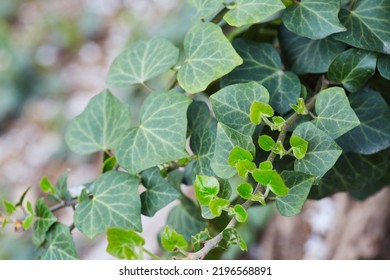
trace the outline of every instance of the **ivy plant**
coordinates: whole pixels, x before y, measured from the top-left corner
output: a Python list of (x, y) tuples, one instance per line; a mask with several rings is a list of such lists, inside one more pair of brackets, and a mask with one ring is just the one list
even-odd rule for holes
[[(26, 191), (16, 203), (3, 199), (3, 209), (0, 217), (2, 225), (13, 224), (18, 231), (32, 230), (39, 259), (79, 259), (71, 231), (76, 229), (91, 239), (105, 233), (108, 240), (107, 253), (122, 259), (160, 258), (145, 248), (141, 215), (152, 216), (173, 201), (178, 203), (170, 212), (158, 238), (165, 258), (202, 259), (215, 249), (233, 245), (247, 251), (248, 246), (237, 229), (250, 221), (250, 208), (254, 205), (274, 205), (281, 216), (292, 216), (300, 213), (307, 199), (318, 199), (340, 192), (347, 192), (357, 199), (365, 199), (389, 183), (390, 112), (388, 91), (390, 75), (390, 0), (265, 0), (188, 0), (196, 10), (195, 23), (188, 31), (180, 48), (164, 38), (152, 38), (132, 43), (115, 58), (108, 72), (106, 88), (92, 99), (82, 113), (71, 121), (66, 131), (65, 140), (71, 151), (80, 154), (102, 153), (102, 174), (92, 182), (86, 183), (78, 196), (72, 196), (67, 187), (67, 172), (53, 185), (45, 176), (39, 184), (45, 196), (35, 202), (25, 201)], [(146, 97), (139, 111), (139, 124), (131, 121), (131, 107), (114, 95), (117, 87), (143, 86)], [(64, 207), (74, 207), (73, 223), (69, 226), (62, 223), (53, 213)], [(150, 87), (150, 80), (161, 76), (169, 78), (156, 88)], [(192, 197), (181, 190), (193, 187)]]

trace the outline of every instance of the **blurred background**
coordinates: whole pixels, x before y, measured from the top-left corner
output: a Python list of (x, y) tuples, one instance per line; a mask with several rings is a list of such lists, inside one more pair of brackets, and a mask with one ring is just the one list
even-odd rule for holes
[[(54, 183), (66, 169), (70, 169), (68, 185), (74, 187), (94, 179), (100, 174), (101, 160), (100, 155), (78, 156), (70, 152), (64, 142), (63, 135), (66, 126), (71, 119), (82, 112), (91, 98), (105, 88), (105, 78), (112, 61), (127, 45), (138, 39), (159, 36), (168, 38), (179, 47), (186, 31), (194, 22), (195, 9), (187, 5), (184, 0), (0, 0), (0, 196), (15, 203), (24, 191), (31, 186), (27, 199), (35, 202), (42, 194), (39, 188), (39, 180), (45, 175)], [(253, 209), (250, 223), (240, 229), (250, 248), (249, 252), (243, 255), (233, 246), (219, 258), (314, 259), (346, 258), (351, 259), (390, 258), (390, 188), (386, 188), (364, 202), (353, 201), (346, 194), (338, 194), (333, 197), (307, 203), (302, 214), (293, 218), (283, 218), (274, 213), (272, 207)], [(36, 252), (31, 243), (31, 232), (15, 233), (10, 225), (0, 232), (0, 259), (36, 259)], [(104, 236), (93, 241), (87, 240), (75, 229), (74, 236), (81, 259), (107, 259), (112, 258), (105, 252), (106, 242)], [(144, 234), (147, 248), (158, 253), (157, 232), (161, 228), (155, 225), (157, 220), (163, 227), (168, 212), (175, 202), (158, 213), (155, 217), (144, 219)], [(135, 87), (114, 92), (120, 99), (129, 103), (136, 118), (138, 107), (147, 94), (142, 88)], [(64, 223), (71, 224), (72, 209), (65, 209), (58, 212)], [(375, 210), (378, 203), (384, 207), (382, 215)]]

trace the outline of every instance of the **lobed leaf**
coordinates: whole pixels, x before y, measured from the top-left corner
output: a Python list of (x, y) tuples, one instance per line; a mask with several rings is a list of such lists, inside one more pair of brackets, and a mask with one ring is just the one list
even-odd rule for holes
[(294, 156), (298, 159), (302, 159), (305, 157), (308, 147), (308, 142), (298, 136), (291, 136), (290, 140), (289, 141), (293, 151)]
[(107, 231), (107, 238), (108, 244), (106, 250), (108, 253), (120, 259), (135, 260), (139, 259), (139, 256), (135, 250), (136, 247), (141, 247), (145, 244), (145, 240), (139, 235), (132, 230), (127, 230), (119, 228), (109, 228)]
[(281, 176), (275, 170), (263, 169), (257, 169), (252, 172), (252, 175), (255, 181), (262, 185), (270, 188), (273, 193), (279, 196), (283, 196), (288, 194), (288, 189), (285, 184)]
[(56, 216), (51, 212), (49, 208), (46, 204), (44, 200), (44, 198), (40, 198), (37, 202), (35, 206), (36, 220), (34, 224), (34, 233), (32, 239), (34, 245), (39, 246), (45, 241), (46, 233), (50, 228), (57, 220)]
[(218, 180), (214, 177), (205, 176), (197, 175), (195, 180), (194, 187), (196, 197), (200, 204), (204, 205), (208, 205), (213, 198), (218, 194), (220, 187), (219, 189), (219, 184)]

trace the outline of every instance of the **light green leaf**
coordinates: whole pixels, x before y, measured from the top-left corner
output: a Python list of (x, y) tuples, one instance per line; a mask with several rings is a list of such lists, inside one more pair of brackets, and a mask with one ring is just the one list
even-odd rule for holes
[(243, 183), (242, 183), (237, 187), (237, 191), (240, 196), (241, 197), (245, 199), (250, 199), (252, 197), (253, 189), (252, 185), (246, 182)]
[(231, 85), (223, 88), (219, 91), (210, 97), (211, 104), (217, 120), (222, 123), (244, 134), (252, 135), (255, 129), (255, 125), (251, 121), (249, 117), (251, 105), (256, 101), (265, 103), (269, 103), (269, 94), (266, 88), (255, 82), (249, 82), (247, 83)]
[(12, 213), (16, 210), (16, 206), (11, 202), (6, 200), (3, 200), (3, 203), (5, 207), (6, 212), (10, 215), (12, 215)]
[(210, 120), (210, 112), (208, 106), (205, 102), (199, 101), (193, 101), (188, 108), (187, 113), (188, 127), (187, 131), (189, 132), (186, 134), (190, 135), (196, 131), (201, 129), (205, 127)]
[(235, 214), (235, 219), (240, 223), (245, 223), (248, 217), (248, 213), (245, 208), (241, 205), (240, 204), (236, 204), (233, 209)]
[(146, 189), (146, 191), (141, 194), (141, 213), (146, 216), (150, 217), (155, 215), (155, 213), (180, 196), (180, 193), (165, 180), (162, 176), (158, 167), (154, 167), (146, 170), (141, 173), (142, 178), (142, 182)]
[(223, 239), (227, 241), (227, 246), (234, 245), (238, 245), (242, 251), (247, 251), (247, 246), (244, 240), (239, 234), (236, 228), (226, 228), (222, 233)]
[(34, 220), (35, 215), (33, 207), (30, 201), (27, 201), (27, 211), (28, 215), (24, 218), (23, 223), (23, 228), (24, 230), (28, 230), (32, 225)]
[(263, 161), (265, 162), (261, 162), (259, 165), (260, 170), (261, 169), (268, 170), (272, 170), (273, 168), (273, 164), (269, 161)]
[(333, 87), (328, 89), (321, 91), (317, 97), (315, 105), (315, 110), (317, 115), (316, 119), (312, 121), (314, 125), (322, 130), (326, 133), (332, 138), (335, 139), (339, 137), (352, 129), (360, 124), (360, 121), (351, 107), (348, 99), (343, 88), (337, 87)]
[(219, 217), (222, 213), (223, 209), (225, 209), (230, 206), (230, 201), (226, 199), (218, 198), (214, 198), (216, 199), (211, 200), (209, 206), (211, 212), (215, 217)]
[(357, 0), (350, 11), (346, 9), (341, 9), (339, 16), (341, 22), (347, 29), (347, 31), (334, 35), (334, 38), (341, 41), (358, 48), (390, 54), (390, 21), (388, 20), (390, 17), (390, 2), (387, 0)]
[(330, 80), (341, 83), (347, 90), (351, 92), (355, 92), (362, 88), (366, 84), (369, 79), (375, 72), (377, 57), (375, 53), (370, 52), (353, 48), (338, 55), (334, 60), (329, 67), (328, 76)]
[(236, 169), (237, 171), (239, 176), (243, 178), (246, 178), (249, 172), (254, 171), (252, 170), (256, 169), (256, 164), (248, 160), (239, 160), (236, 165)]
[(40, 259), (45, 260), (75, 260), (79, 259), (73, 239), (68, 226), (61, 223), (55, 223), (50, 229), (47, 233), (45, 246), (41, 253)]
[(250, 109), (250, 119), (252, 123), (257, 125), (261, 123), (263, 117), (271, 117), (274, 115), (274, 111), (272, 107), (269, 105), (262, 102), (255, 101), (251, 106)]
[(273, 193), (279, 196), (283, 196), (288, 194), (288, 189), (280, 175), (275, 170), (263, 169), (257, 169), (252, 172), (252, 175), (254, 179), (254, 180), (262, 185), (270, 188)]
[(138, 192), (139, 181), (137, 177), (118, 171), (110, 171), (105, 173), (95, 181), (91, 189), (91, 193), (93, 194), (93, 198), (82, 201), (76, 209), (74, 215), (74, 222), (76, 227), (89, 238), (93, 238), (100, 233), (104, 232), (111, 227), (115, 227), (127, 229), (134, 229), (138, 231), (142, 230), (141, 220), (140, 218), (141, 204)]
[(338, 33), (347, 30), (340, 22), (337, 16), (340, 9), (340, 0), (302, 0), (297, 3), (289, 6), (283, 15), (283, 21), (286, 27), (291, 31), (301, 36), (316, 40), (324, 38), (334, 33)]
[(349, 151), (364, 154), (372, 154), (390, 147), (390, 109), (386, 102), (383, 98), (380, 93), (369, 89), (366, 89), (359, 92), (355, 93), (349, 95), (349, 101), (352, 107), (360, 121), (360, 125), (351, 130), (338, 139), (338, 144), (342, 147), (345, 152)]
[(383, 55), (383, 54), (378, 57), (378, 65), (377, 65), (379, 73), (380, 73), (383, 78), (390, 80), (390, 55)]
[(107, 82), (108, 86), (121, 87), (127, 87), (136, 84), (142, 84), (146, 81), (151, 79), (167, 71), (177, 63), (179, 55), (179, 51), (169, 40), (162, 38), (154, 38), (152, 39), (142, 40), (132, 44), (124, 51), (120, 55), (116, 57), (111, 66), (108, 73)]
[(140, 258), (135, 250), (136, 247), (142, 247), (145, 243), (144, 239), (139, 235), (132, 230), (126, 230), (119, 228), (109, 228), (107, 232), (107, 237), (108, 245), (106, 249), (108, 253), (120, 259), (135, 260)]
[(41, 180), (40, 183), (40, 187), (42, 191), (42, 192), (52, 194), (56, 193), (54, 187), (50, 181), (45, 175)]
[(236, 166), (238, 162), (242, 160), (246, 160), (250, 162), (253, 161), (253, 155), (248, 151), (238, 146), (235, 146), (231, 151), (229, 155), (228, 162), (230, 166)]
[(123, 168), (134, 174), (151, 167), (167, 162), (183, 158), (189, 156), (185, 150), (186, 132), (187, 127), (186, 112), (191, 100), (184, 95), (175, 91), (154, 93), (145, 100), (140, 110), (140, 115), (141, 123), (139, 127), (132, 128), (123, 139), (118, 146), (116, 155), (118, 161)]
[(347, 45), (341, 42), (335, 40), (330, 37), (318, 40), (312, 40), (308, 38), (301, 37), (290, 31), (282, 25), (279, 34), (279, 39), (283, 56), (283, 60), (287, 67), (297, 74), (316, 73), (324, 73), (328, 71), (329, 66), (335, 57), (345, 49)]
[(283, 117), (277, 116), (273, 116), (275, 117), (272, 117), (273, 124), (271, 126), (271, 130), (276, 130), (281, 131), (283, 127), (283, 126), (286, 121)]
[(55, 217), (49, 208), (44, 201), (44, 198), (40, 198), (35, 205), (36, 219), (34, 226), (34, 233), (32, 239), (34, 245), (39, 246), (43, 243), (45, 239), (46, 233), (49, 229), (57, 220), (56, 215)]
[(65, 140), (70, 149), (74, 152), (80, 154), (86, 154), (104, 150), (112, 149), (116, 148), (123, 136), (130, 127), (130, 120), (131, 116), (128, 107), (119, 100), (107, 90), (106, 90), (92, 98), (85, 110), (78, 116), (73, 119), (66, 130)]
[(336, 162), (342, 152), (341, 148), (336, 144), (330, 136), (321, 130), (316, 127), (312, 122), (306, 122), (299, 125), (295, 129), (293, 133), (294, 137), (296, 135), (304, 139), (308, 142), (308, 151), (303, 159), (295, 159), (294, 170), (305, 173), (315, 176), (323, 176)]
[(219, 183), (217, 179), (213, 177), (197, 175), (195, 180), (194, 187), (196, 197), (200, 204), (204, 205), (208, 205), (213, 198), (218, 194), (219, 190)]
[(196, 14), (195, 18), (202, 19), (206, 18), (215, 14), (220, 10), (223, 8), (223, 1), (221, 0), (186, 0), (188, 1), (190, 5), (194, 6), (197, 10), (197, 14)]
[(162, 246), (168, 251), (173, 252), (176, 248), (185, 249), (189, 246), (183, 235), (179, 234), (169, 226), (166, 226), (162, 234), (161, 241)]
[(199, 232), (199, 233), (192, 237), (191, 242), (193, 245), (194, 252), (195, 251), (197, 251), (201, 249), (201, 244), (205, 242), (207, 240), (211, 238), (210, 235), (210, 234), (207, 228), (205, 228), (205, 229)]
[(293, 151), (294, 156), (298, 159), (301, 159), (305, 157), (307, 150), (308, 146), (308, 142), (298, 136), (291, 136), (290, 140), (289, 141)]
[(297, 99), (300, 95), (301, 87), (299, 79), (294, 73), (282, 71), (282, 63), (278, 53), (274, 47), (270, 44), (263, 44), (243, 39), (238, 39), (234, 41), (234, 46), (237, 51), (244, 61), (244, 63), (222, 78), (222, 86), (224, 87), (231, 84), (242, 83), (253, 81), (258, 82), (268, 89), (270, 96), (270, 104), (279, 114), (284, 114), (290, 110), (290, 104), (295, 103)]
[(192, 201), (187, 198), (182, 198), (181, 204), (174, 207), (170, 212), (167, 219), (167, 224), (179, 233), (183, 235), (187, 241), (190, 241), (192, 236), (196, 234), (207, 226), (206, 220), (202, 218), (200, 214), (200, 210)]
[(283, 3), (279, 0), (265, 0), (261, 1), (255, 0), (235, 0), (234, 2), (233, 9), (229, 10), (225, 15), (224, 18), (228, 24), (234, 26), (239, 27), (248, 24), (260, 23), (270, 21), (274, 19), (278, 16), (278, 12), (282, 11), (285, 7)]
[(184, 48), (186, 59), (179, 71), (177, 76), (179, 85), (189, 93), (197, 93), (205, 90), (210, 83), (230, 72), (237, 66), (242, 64), (242, 60), (223, 33), (220, 27), (212, 23), (200, 23), (191, 28), (186, 35), (184, 41)]
[(276, 143), (275, 142), (272, 137), (271, 137), (267, 135), (261, 135), (260, 137), (259, 135), (258, 141), (259, 147), (265, 151), (271, 151), (274, 147)]
[(211, 167), (216, 175), (221, 178), (227, 179), (233, 177), (237, 172), (235, 168), (229, 165), (228, 160), (231, 151), (236, 145), (248, 151), (253, 155), (255, 154), (255, 148), (253, 144), (251, 136), (242, 134), (235, 130), (230, 128), (222, 123), (218, 123), (217, 132), (214, 155), (211, 162)]
[(296, 215), (300, 213), (304, 203), (305, 202), (310, 191), (310, 189), (314, 181), (314, 177), (310, 175), (298, 172), (290, 171), (283, 171), (281, 175), (286, 185), (288, 186), (289, 190), (288, 194), (286, 196), (278, 197), (276, 201), (276, 206), (280, 214), (284, 216), (292, 216)]

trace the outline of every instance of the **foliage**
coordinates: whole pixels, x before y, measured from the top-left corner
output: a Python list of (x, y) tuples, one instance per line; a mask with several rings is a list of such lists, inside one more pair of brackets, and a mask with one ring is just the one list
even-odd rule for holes
[[(55, 186), (45, 177), (41, 180), (41, 188), (56, 205), (48, 207), (42, 197), (35, 205), (22, 199), (16, 204), (3, 199), (5, 211), (1, 217), (4, 225), (11, 222), (26, 230), (34, 224), (34, 244), (40, 248), (41, 259), (74, 259), (78, 257), (70, 232), (75, 227), (90, 239), (107, 232), (108, 243), (107, 252), (121, 259), (140, 259), (144, 252), (154, 258), (158, 258), (143, 247), (141, 215), (152, 216), (175, 199), (180, 202), (171, 211), (161, 237), (161, 244), (171, 257), (193, 259), (201, 259), (220, 244), (235, 245), (247, 251), (247, 245), (237, 230), (237, 224), (243, 224), (250, 220), (248, 208), (257, 203), (264, 206), (275, 203), (280, 214), (286, 216), (299, 214), (307, 198), (321, 198), (343, 190), (362, 200), (389, 184), (390, 109), (383, 95), (385, 89), (374, 90), (369, 86), (372, 79), (384, 81), (389, 78), (390, 44), (390, 0), (350, 0), (254, 1), (190, 0), (197, 11), (196, 18), (204, 21), (194, 25), (186, 34), (180, 56), (178, 48), (164, 38), (147, 39), (132, 44), (114, 60), (108, 74), (107, 85), (114, 88), (140, 85), (150, 91), (140, 110), (140, 124), (131, 125), (129, 107), (107, 89), (92, 99), (86, 109), (69, 124), (64, 138), (70, 149), (78, 154), (103, 153), (102, 176), (87, 186), (78, 197), (71, 197), (67, 187), (67, 172), (63, 175)], [(68, 227), (58, 222), (53, 212), (67, 206), (74, 206), (74, 226)], [(154, 89), (147, 84), (150, 80), (167, 72), (173, 73), (173, 81)], [(183, 184), (193, 187), (195, 195), (192, 200), (180, 190)], [(13, 220), (13, 214), (20, 208), (26, 213), (23, 220)], [(288, 164), (275, 160), (277, 155)], [(140, 184), (146, 188), (139, 192)]]

